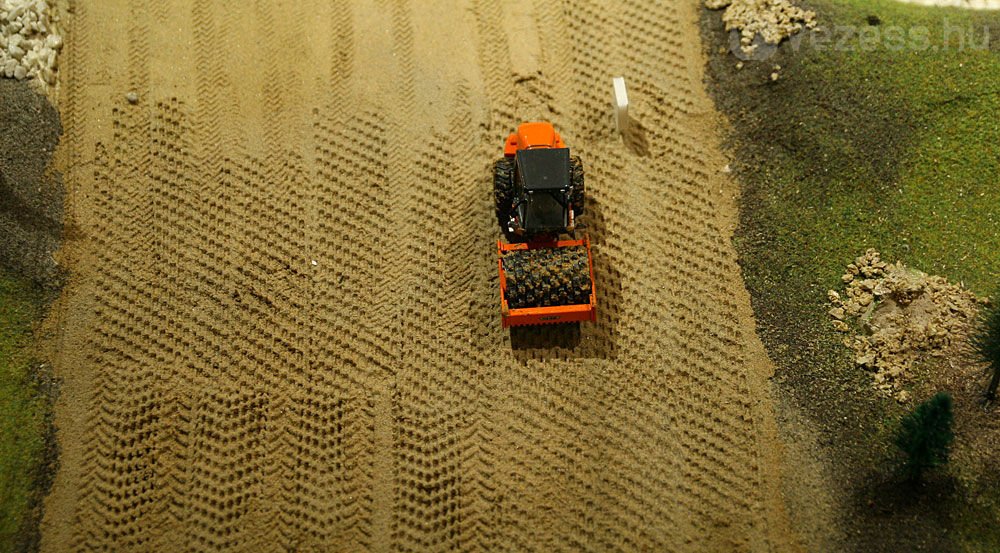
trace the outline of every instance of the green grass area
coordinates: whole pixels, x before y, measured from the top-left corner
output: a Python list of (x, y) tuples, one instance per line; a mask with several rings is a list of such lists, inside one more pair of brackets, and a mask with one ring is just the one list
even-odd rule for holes
[[(804, 40), (789, 83), (776, 83), (767, 93), (789, 94), (786, 113), (773, 118), (787, 129), (787, 148), (778, 148), (760, 208), (769, 214), (767, 224), (781, 234), (785, 263), (806, 272), (795, 276), (810, 280), (820, 274), (823, 287), (835, 288), (844, 265), (866, 246), (879, 248), (887, 259), (901, 259), (915, 267), (963, 282), (979, 294), (989, 294), (1000, 281), (1000, 175), (997, 152), (1000, 145), (1000, 59), (996, 50), (955, 50), (957, 34), (952, 33), (953, 48), (944, 48), (944, 26), (975, 30), (976, 42), (982, 42), (983, 26), (991, 22), (981, 14), (965, 11), (912, 7), (894, 1), (854, 0), (850, 2), (817, 4), (822, 14), (841, 25), (850, 24), (885, 32), (890, 28), (928, 30), (927, 50), (894, 50), (884, 43), (869, 51), (859, 48), (857, 40), (846, 40), (857, 47), (842, 52), (833, 43), (820, 51)], [(847, 34), (833, 27), (824, 30), (837, 43)], [(877, 15), (882, 23), (875, 28), (866, 24), (867, 15)]]
[[(1000, 129), (1000, 15), (960, 10), (918, 7), (888, 0), (813, 1), (823, 32), (784, 46), (774, 58), (735, 70), (732, 56), (714, 56), (709, 65), (718, 103), (734, 125), (737, 173), (744, 186), (740, 229), (735, 239), (764, 333), (802, 357), (827, 360), (827, 366), (845, 363), (846, 352), (826, 330), (825, 290), (841, 288), (839, 278), (848, 262), (871, 246), (881, 251), (885, 260), (901, 260), (911, 266), (961, 282), (980, 295), (991, 294), (1000, 283), (1000, 165), (997, 155)], [(830, 376), (845, 386), (864, 385), (866, 375)], [(922, 40), (906, 39), (905, 48), (885, 34), (896, 32), (907, 36), (923, 29)], [(844, 28), (884, 38), (866, 42)], [(996, 39), (989, 50), (980, 49), (985, 32)], [(782, 78), (772, 83), (769, 78), (775, 64), (781, 66)], [(966, 33), (966, 48), (959, 50), (957, 28)], [(879, 25), (869, 25), (870, 16), (877, 16)]]
[(0, 552), (15, 551), (25, 540), (23, 523), (31, 513), (33, 499), (37, 496), (37, 475), (44, 458), (49, 402), (40, 389), (35, 367), (31, 364), (32, 326), (42, 312), (43, 293), (30, 283), (0, 275)]
[[(890, 440), (905, 407), (873, 396), (870, 375), (855, 367), (839, 336), (830, 329), (826, 291), (843, 287), (839, 279), (847, 264), (870, 247), (878, 249), (887, 261), (900, 260), (913, 267), (959, 281), (980, 295), (993, 294), (1000, 285), (1000, 14), (915, 6), (891, 0), (810, 0), (806, 5), (816, 10), (822, 32), (783, 45), (772, 59), (737, 64), (733, 55), (717, 55), (718, 47), (728, 43), (715, 14), (706, 16), (706, 30), (713, 39), (708, 75), (717, 104), (731, 122), (734, 168), (743, 188), (740, 223), (735, 240), (762, 337), (778, 367), (775, 382), (804, 409), (837, 449), (830, 468), (856, 490), (863, 490), (883, 473), (895, 454)], [(1000, 550), (1000, 529), (990, 523), (999, 519), (1000, 490), (984, 498), (982, 488), (958, 482), (957, 489), (925, 503), (894, 505), (885, 512), (909, 513), (871, 518), (868, 507), (845, 515), (844, 528), (858, 550)], [(854, 491), (862, 506), (879, 495)]]

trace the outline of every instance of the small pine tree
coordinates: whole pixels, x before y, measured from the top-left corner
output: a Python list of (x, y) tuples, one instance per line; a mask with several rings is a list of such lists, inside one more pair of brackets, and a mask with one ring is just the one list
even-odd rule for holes
[(995, 399), (998, 386), (1000, 382), (1000, 307), (994, 306), (985, 312), (982, 321), (981, 329), (973, 339), (973, 344), (982, 359), (988, 363), (993, 373), (991, 381), (986, 392), (987, 402)]
[(895, 437), (895, 444), (908, 456), (904, 469), (908, 477), (913, 480), (919, 480), (925, 470), (947, 463), (951, 444), (953, 440), (952, 426), (953, 416), (951, 395), (941, 392), (921, 404), (911, 413), (905, 416)]

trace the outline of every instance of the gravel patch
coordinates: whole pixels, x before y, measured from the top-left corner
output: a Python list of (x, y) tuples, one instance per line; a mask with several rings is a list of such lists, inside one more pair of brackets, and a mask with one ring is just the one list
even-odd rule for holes
[(55, 31), (56, 15), (45, 0), (0, 0), (0, 75), (18, 80), (33, 79), (50, 86), (56, 83), (57, 58), (63, 44), (62, 36)]
[(831, 305), (829, 312), (835, 330), (848, 334), (843, 343), (853, 350), (856, 364), (872, 371), (876, 390), (903, 402), (910, 400), (910, 393), (903, 388), (912, 377), (912, 366), (927, 356), (941, 357), (954, 352), (953, 346), (966, 342), (974, 329), (980, 304), (987, 302), (959, 285), (948, 282), (944, 277), (930, 275), (898, 263), (886, 263), (873, 248), (848, 265), (842, 279), (845, 285), (844, 295), (831, 289), (827, 294)]
[(749, 56), (755, 52), (759, 45), (754, 39), (759, 34), (766, 44), (775, 45), (806, 28), (816, 28), (815, 12), (801, 9), (788, 0), (706, 0), (705, 5), (710, 9), (726, 9), (721, 16), (727, 31), (738, 30), (740, 34), (740, 47), (743, 53)]

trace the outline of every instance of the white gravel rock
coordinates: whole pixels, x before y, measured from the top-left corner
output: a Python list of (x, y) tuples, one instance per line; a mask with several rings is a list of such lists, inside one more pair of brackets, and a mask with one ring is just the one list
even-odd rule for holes
[(56, 15), (45, 0), (0, 0), (0, 73), (3, 77), (19, 79), (31, 78), (47, 85), (54, 85), (56, 81), (55, 72), (58, 65), (57, 55), (63, 44), (62, 37), (54, 31), (54, 23), (58, 23)]
[(710, 9), (726, 9), (722, 16), (727, 31), (735, 29), (740, 31), (741, 50), (748, 55), (752, 55), (758, 46), (753, 42), (756, 35), (760, 33), (765, 43), (777, 45), (783, 40), (805, 29), (815, 29), (817, 24), (815, 12), (800, 8), (794, 4), (792, 0), (705, 0), (706, 7)]

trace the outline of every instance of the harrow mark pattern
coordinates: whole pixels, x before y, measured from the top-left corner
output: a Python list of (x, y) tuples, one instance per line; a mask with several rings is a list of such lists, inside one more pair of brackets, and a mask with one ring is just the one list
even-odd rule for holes
[[(733, 185), (710, 169), (722, 165), (702, 75), (695, 3), (627, 2), (617, 11), (598, 1), (551, 2), (463, 0), (440, 6), (405, 0), (204, 2), (106, 0), (70, 3), (67, 69), (59, 97), (68, 129), (59, 155), (68, 188), (72, 236), (59, 258), (75, 275), (51, 316), (55, 372), (65, 381), (55, 415), (62, 462), (43, 519), (43, 551), (425, 551), (794, 550), (775, 485), (775, 435), (764, 388), (769, 367), (757, 338), (730, 239)], [(524, 119), (551, 119), (587, 166), (587, 216), (598, 283), (599, 320), (592, 325), (501, 331), (498, 310), (491, 167), (508, 132)], [(638, 135), (624, 146), (611, 134), (605, 90), (617, 73), (628, 74)], [(121, 91), (137, 91), (140, 103), (129, 105)]]

